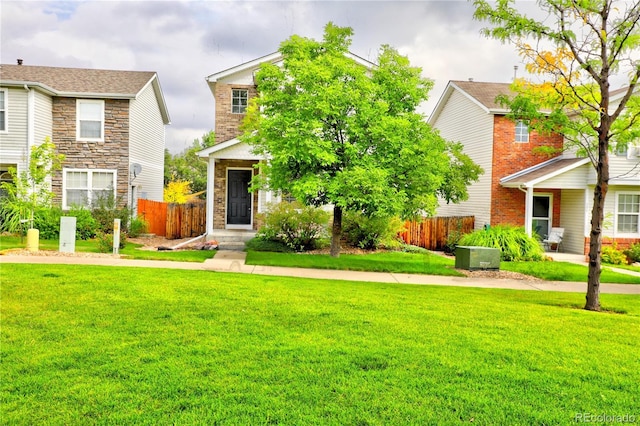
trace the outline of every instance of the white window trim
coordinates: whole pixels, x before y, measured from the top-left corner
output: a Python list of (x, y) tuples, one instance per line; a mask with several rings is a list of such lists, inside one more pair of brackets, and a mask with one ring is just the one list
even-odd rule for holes
[(640, 192), (630, 191), (620, 191), (615, 193), (614, 219), (614, 237), (629, 238), (637, 238), (640, 234), (640, 213), (637, 213), (638, 217), (639, 215), (638, 225), (638, 229), (636, 233), (622, 232), (618, 231), (618, 224), (619, 214), (636, 214), (624, 212), (624, 213), (619, 212), (619, 195), (633, 195), (640, 196)]
[[(79, 141), (100, 142), (104, 142), (105, 132), (105, 100), (80, 99), (76, 99), (76, 140)], [(93, 138), (81, 137), (80, 132), (80, 126), (79, 105), (82, 103), (86, 103), (101, 104), (101, 138)]]
[(0, 129), (0, 133), (9, 133), (9, 110), (8, 105), (9, 99), (8, 101), (9, 96), (8, 95), (9, 91), (8, 90), (4, 88), (0, 88), (0, 93), (2, 93), (4, 97), (4, 101), (5, 123), (5, 127), (4, 129)]
[(246, 93), (247, 105), (248, 108), (249, 92), (249, 90), (248, 89), (238, 88), (232, 88), (231, 91), (231, 113), (234, 114), (245, 114), (246, 112), (246, 108), (245, 106), (245, 111), (241, 112), (234, 112), (234, 102), (233, 104), (234, 97), (233, 95), (234, 91), (243, 91)]
[[(71, 208), (71, 206), (67, 205), (67, 172), (83, 172), (88, 173), (87, 180), (87, 189), (90, 189), (92, 187), (92, 183), (93, 173), (113, 173), (113, 192), (115, 196), (117, 193), (117, 169), (89, 169), (67, 168), (63, 168), (62, 175), (62, 206), (63, 210), (67, 210)], [(93, 200), (89, 199), (89, 207)], [(91, 194), (90, 190), (88, 194)]]
[(537, 192), (533, 192), (533, 197), (547, 197), (549, 200), (549, 208), (548, 217), (539, 217), (533, 216), (533, 202), (531, 208), (531, 212), (532, 222), (536, 219), (548, 219), (549, 223), (547, 233), (548, 234), (554, 226), (553, 223), (553, 193)]
[[(530, 139), (530, 132), (529, 125), (524, 122), (524, 121), (520, 120), (515, 123), (515, 130), (514, 139), (516, 143), (529, 143)], [(526, 136), (526, 140), (519, 140), (518, 137), (519, 136), (518, 131), (518, 126), (520, 126), (522, 125), (526, 126), (527, 130)]]

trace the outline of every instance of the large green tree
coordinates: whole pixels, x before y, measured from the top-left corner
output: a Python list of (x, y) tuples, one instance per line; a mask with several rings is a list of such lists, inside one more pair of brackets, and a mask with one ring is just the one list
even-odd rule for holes
[[(588, 285), (585, 309), (600, 310), (599, 289), (600, 283), (602, 235), (605, 200), (609, 185), (609, 153), (611, 149), (625, 148), (629, 142), (640, 137), (640, 100), (637, 94), (637, 87), (640, 74), (640, 3), (636, 1), (602, 0), (555, 0), (537, 1), (546, 18), (539, 20), (528, 17), (515, 9), (513, 0), (499, 0), (495, 2), (475, 0), (475, 18), (490, 22), (491, 27), (484, 29), (485, 34), (497, 39), (513, 43), (527, 62), (528, 71), (544, 77), (544, 83), (523, 82), (518, 86), (519, 95), (508, 101), (515, 118), (528, 119), (532, 127), (541, 131), (554, 131), (564, 134), (566, 147), (589, 157), (595, 169), (597, 177), (594, 189), (590, 236)], [(623, 89), (615, 92), (611, 88), (614, 78), (624, 79)]]
[(181, 181), (185, 181), (190, 183), (190, 188), (193, 193), (197, 193), (206, 191), (207, 179), (207, 162), (196, 154), (202, 150), (211, 146), (215, 143), (215, 135), (212, 130), (202, 136), (200, 139), (194, 139), (192, 145), (183, 150), (181, 153), (173, 155), (167, 150), (165, 150), (164, 184), (165, 188), (170, 182)]
[(427, 98), (433, 82), (421, 76), (421, 69), (410, 66), (408, 59), (389, 46), (381, 46), (377, 65), (370, 66), (348, 53), (353, 30), (328, 23), (325, 28), (323, 40), (319, 41), (294, 35), (281, 44), (282, 65), (264, 64), (255, 77), (260, 95), (250, 105), (244, 127), (243, 140), (253, 145), (253, 150), (269, 159), (263, 166), (263, 172), (254, 181), (254, 188), (267, 188), (288, 193), (306, 205), (333, 205), (331, 255), (339, 256), (343, 211), (357, 211), (369, 216), (385, 216), (400, 215), (405, 217), (434, 213), (440, 195), (449, 202), (463, 200), (467, 198), (466, 186), (479, 177), (481, 169), (462, 153), (460, 145), (448, 142), (429, 126), (415, 109)]

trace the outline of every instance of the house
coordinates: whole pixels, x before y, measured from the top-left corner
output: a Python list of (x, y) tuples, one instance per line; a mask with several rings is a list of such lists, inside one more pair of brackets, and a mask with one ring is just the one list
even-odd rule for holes
[(137, 198), (161, 201), (163, 196), (165, 128), (171, 121), (156, 72), (124, 71), (33, 66), (23, 65), (19, 59), (17, 65), (0, 65), (0, 174), (3, 180), (10, 179), (7, 170), (12, 167), (21, 172), (28, 167), (30, 148), (41, 143), (49, 136), (60, 154), (65, 154), (63, 169), (52, 177), (52, 189), (56, 196), (55, 200), (64, 210), (74, 205), (89, 205), (99, 196), (114, 195), (119, 203), (135, 209)]
[[(487, 225), (510, 224), (524, 226), (528, 233), (546, 237), (552, 227), (564, 227), (563, 249), (568, 252), (584, 254), (588, 253), (591, 213), (596, 175), (589, 159), (579, 157), (568, 151), (551, 158), (534, 149), (544, 145), (562, 149), (564, 141), (561, 135), (541, 135), (529, 130), (526, 123), (511, 121), (505, 117), (508, 111), (494, 101), (499, 94), (510, 94), (510, 84), (463, 81), (450, 81), (429, 118), (429, 122), (446, 139), (462, 142), (466, 153), (486, 171), (479, 181), (468, 187), (469, 199), (459, 204), (440, 204), (437, 214), (441, 216), (474, 215), (477, 229)], [(606, 201), (604, 239), (605, 244), (616, 241), (620, 249), (640, 240), (640, 149), (631, 145), (627, 150), (614, 153), (610, 158), (610, 185)]]
[[(207, 196), (207, 235), (218, 240), (230, 231), (243, 232), (250, 234), (260, 226), (255, 216), (264, 210), (268, 203), (280, 201), (280, 196), (267, 191), (259, 191), (253, 194), (248, 191), (250, 180), (258, 171), (254, 166), (265, 158), (254, 154), (249, 146), (238, 139), (242, 132), (240, 128), (249, 100), (258, 94), (257, 88), (254, 82), (254, 75), (263, 63), (281, 64), (283, 59), (280, 53), (276, 52), (208, 76), (206, 80), (215, 100), (215, 144), (199, 153), (200, 157), (207, 159), (208, 165)], [(353, 54), (347, 56), (370, 69), (374, 64)]]

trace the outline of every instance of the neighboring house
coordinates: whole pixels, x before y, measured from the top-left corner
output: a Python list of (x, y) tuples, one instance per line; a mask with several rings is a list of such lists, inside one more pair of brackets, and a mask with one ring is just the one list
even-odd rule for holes
[[(250, 99), (258, 95), (253, 75), (259, 70), (261, 64), (269, 62), (276, 64), (282, 63), (282, 55), (277, 52), (208, 76), (206, 80), (215, 100), (215, 132), (216, 144), (200, 152), (199, 156), (208, 160), (207, 203), (207, 235), (218, 239), (227, 230), (243, 230), (248, 231), (257, 230), (259, 225), (255, 215), (263, 211), (268, 203), (280, 201), (280, 197), (270, 192), (260, 191), (252, 194), (248, 191), (250, 179), (259, 171), (253, 167), (265, 158), (252, 154), (251, 147), (237, 139), (241, 134), (240, 126), (245, 116), (245, 110)], [(347, 55), (368, 69), (375, 65), (355, 55)]]
[(121, 206), (125, 204), (134, 209), (139, 198), (162, 201), (164, 168), (165, 128), (170, 122), (169, 116), (157, 74), (153, 72), (123, 71), (32, 66), (22, 65), (20, 60), (18, 65), (0, 65), (0, 175), (3, 180), (9, 180), (8, 169), (14, 166), (20, 173), (28, 167), (30, 149), (49, 136), (60, 154), (64, 154), (63, 169), (52, 177), (52, 189), (56, 195), (56, 200), (65, 210), (74, 205), (89, 205), (99, 196), (115, 195)]
[[(540, 135), (529, 130), (524, 122), (514, 122), (506, 118), (507, 111), (494, 101), (499, 94), (511, 94), (509, 84), (463, 81), (450, 81), (428, 121), (445, 139), (462, 142), (464, 151), (486, 171), (479, 181), (469, 186), (469, 199), (459, 204), (441, 204), (437, 212), (439, 216), (474, 215), (477, 229), (487, 225), (510, 224), (524, 226), (527, 232), (546, 237), (552, 227), (564, 227), (563, 249), (568, 252), (586, 254), (588, 250), (593, 192), (596, 180), (595, 170), (588, 159), (576, 157), (573, 153), (567, 152), (550, 159), (534, 149), (542, 146), (563, 147), (562, 135)], [(611, 154), (609, 191), (606, 199), (604, 244), (617, 241), (620, 249), (640, 240), (640, 148), (631, 145), (627, 150)]]

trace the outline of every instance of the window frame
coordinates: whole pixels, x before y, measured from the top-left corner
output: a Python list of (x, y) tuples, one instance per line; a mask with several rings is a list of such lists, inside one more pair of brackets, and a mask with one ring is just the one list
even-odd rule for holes
[[(249, 94), (249, 90), (240, 88), (231, 88), (231, 114), (245, 114), (248, 106)], [(236, 105), (235, 101), (237, 98), (240, 102), (243, 98), (240, 96), (236, 96), (235, 92), (243, 92), (245, 95), (244, 100), (245, 98), (246, 105), (242, 106), (243, 105)], [(239, 109), (236, 112), (236, 106)]]
[[(76, 99), (76, 140), (80, 141), (99, 142), (103, 142), (105, 135), (105, 100), (85, 99)], [(97, 104), (101, 106), (100, 129), (100, 137), (96, 138), (89, 137), (85, 137), (81, 136), (81, 121), (96, 121), (94, 120), (82, 120), (80, 114), (80, 104)]]
[[(91, 169), (69, 168), (63, 168), (62, 173), (62, 206), (63, 210), (68, 210), (73, 206), (68, 204), (68, 195), (67, 191), (70, 189), (79, 189), (86, 190), (88, 195), (87, 198), (87, 203), (82, 205), (90, 208), (93, 201), (93, 175), (96, 173), (112, 173), (112, 193), (115, 198), (117, 191), (117, 169)], [(68, 188), (68, 172), (78, 173), (87, 173), (87, 188)]]
[[(615, 213), (614, 215), (615, 219), (614, 230), (616, 236), (634, 236), (640, 235), (640, 192), (628, 191), (621, 191), (615, 193)], [(639, 211), (637, 212), (620, 212), (620, 196), (629, 195), (638, 197)], [(638, 219), (637, 228), (635, 232), (623, 231), (619, 230), (620, 222), (620, 215), (635, 215)]]
[[(515, 124), (515, 130), (514, 139), (516, 143), (529, 143), (530, 139), (530, 133), (529, 126), (526, 122), (522, 120), (518, 120)], [(526, 127), (526, 139), (525, 141), (523, 130)]]
[(8, 133), (9, 131), (8, 119), (9, 115), (8, 110), (8, 93), (9, 93), (8, 89), (4, 88), (0, 88), (0, 96), (3, 98), (4, 102), (4, 106), (0, 111), (0, 112), (4, 112), (4, 128), (0, 128), (0, 133)]

